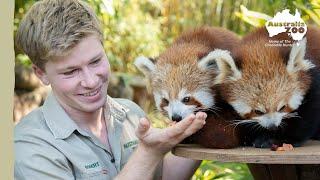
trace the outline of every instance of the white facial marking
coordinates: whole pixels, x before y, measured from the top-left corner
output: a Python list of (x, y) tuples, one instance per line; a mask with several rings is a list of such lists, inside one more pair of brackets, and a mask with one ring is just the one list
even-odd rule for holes
[(230, 103), (237, 112), (242, 116), (248, 113), (250, 113), (252, 108), (245, 103), (241, 101), (236, 100), (238, 101), (234, 101)]
[(181, 100), (185, 97), (187, 96), (191, 96), (191, 94), (188, 94), (186, 90), (187, 89), (182, 88), (184, 89), (180, 89), (182, 90), (178, 93), (178, 99)]
[(158, 110), (160, 110), (161, 97), (163, 97), (158, 93), (156, 92), (152, 93), (154, 94), (155, 103)]
[(152, 93), (154, 94), (154, 97), (157, 109), (160, 110), (160, 105), (163, 98), (167, 99), (169, 102), (169, 95), (167, 91), (163, 90), (160, 91), (162, 92), (156, 92)]
[(278, 127), (280, 125), (283, 118), (287, 113), (281, 113), (277, 112), (273, 113), (270, 113), (260, 116), (252, 118), (258, 120), (258, 123), (263, 127), (268, 128), (274, 126)]
[(207, 91), (198, 91), (193, 94), (193, 97), (198, 101), (204, 106), (206, 107), (204, 108), (209, 108), (213, 106), (215, 103), (214, 96), (210, 92), (209, 90)]
[(259, 105), (257, 106), (257, 110), (258, 110), (265, 113), (266, 111), (267, 110), (263, 107), (265, 106)]
[(162, 99), (162, 98), (166, 98), (169, 102), (169, 105), (163, 108), (168, 114), (170, 118), (174, 115), (179, 115), (183, 118), (184, 118), (190, 114), (194, 113), (197, 110), (196, 105), (187, 105), (182, 102), (182, 99), (187, 96), (195, 98), (198, 101), (206, 108), (212, 107), (215, 103), (214, 98), (212, 94), (209, 90), (205, 91), (204, 90), (200, 91), (198, 91), (192, 94), (188, 93), (186, 89), (182, 89), (179, 93), (178, 95), (178, 99), (169, 99), (168, 92), (164, 90), (160, 92), (154, 92), (154, 97), (157, 108), (160, 110), (160, 106)]
[(288, 103), (291, 109), (292, 108), (294, 110), (298, 108), (301, 104), (303, 99), (304, 99), (304, 97), (302, 93), (298, 91), (294, 91), (294, 92), (290, 99), (289, 98), (289, 103)]
[(179, 100), (175, 100), (171, 102), (170, 103), (168, 107), (168, 113), (169, 117), (172, 117), (174, 115), (179, 115), (183, 118), (184, 118), (190, 114), (194, 113), (195, 107), (194, 105), (186, 105)]

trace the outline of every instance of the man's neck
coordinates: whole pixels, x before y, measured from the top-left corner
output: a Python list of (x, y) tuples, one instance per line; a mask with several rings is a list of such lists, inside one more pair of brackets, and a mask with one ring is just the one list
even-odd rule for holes
[(86, 131), (90, 132), (99, 139), (101, 143), (108, 147), (107, 134), (107, 127), (105, 119), (104, 111), (103, 107), (101, 108), (95, 112), (89, 113), (69, 111), (69, 115), (75, 122), (80, 128)]
[(79, 112), (72, 113), (72, 111), (69, 115), (75, 122), (80, 128), (93, 133), (98, 131), (103, 128), (103, 126), (105, 127), (104, 122), (103, 124), (104, 119), (103, 112), (103, 108), (100, 108), (100, 109), (94, 112), (87, 113), (83, 112), (77, 113)]
[(103, 128), (106, 128), (106, 126), (104, 114), (104, 108), (108, 108), (105, 111), (109, 112), (109, 108), (108, 106), (99, 108), (99, 109), (93, 112), (86, 112), (71, 108), (62, 104), (62, 106), (71, 119), (82, 129), (88, 131), (89, 131), (95, 134)]
[(95, 136), (107, 147), (108, 147), (107, 133), (107, 122), (109, 121), (110, 109), (110, 108), (107, 102), (104, 107), (102, 107), (97, 110), (93, 112), (86, 112), (71, 108), (70, 107), (60, 103), (61, 105), (72, 120), (82, 129), (88, 132), (90, 132)]

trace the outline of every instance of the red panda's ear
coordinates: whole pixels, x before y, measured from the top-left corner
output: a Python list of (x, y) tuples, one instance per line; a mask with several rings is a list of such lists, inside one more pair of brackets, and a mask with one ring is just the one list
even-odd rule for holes
[(135, 58), (134, 65), (142, 72), (143, 72), (146, 77), (149, 77), (151, 73), (155, 71), (155, 63), (153, 59), (142, 56)]
[(214, 51), (210, 51), (212, 52), (205, 52), (198, 54), (198, 59), (199, 57), (198, 63), (198, 67), (203, 70), (206, 71), (217, 71), (218, 69), (215, 58), (215, 57), (209, 54)]
[(227, 80), (233, 80), (235, 81), (241, 78), (242, 75), (241, 72), (236, 65), (234, 60), (230, 54), (230, 52), (226, 50), (217, 49), (213, 51), (212, 51), (206, 56), (201, 59), (198, 63), (198, 66), (203, 68), (205, 67), (216, 66), (216, 70), (218, 74), (216, 78), (214, 83), (216, 84), (220, 84)]
[(306, 38), (305, 38), (300, 41), (294, 44), (290, 52), (289, 59), (287, 65), (287, 70), (289, 74), (292, 74), (301, 71), (306, 71), (316, 66), (309, 60), (305, 59), (304, 59), (306, 51)]

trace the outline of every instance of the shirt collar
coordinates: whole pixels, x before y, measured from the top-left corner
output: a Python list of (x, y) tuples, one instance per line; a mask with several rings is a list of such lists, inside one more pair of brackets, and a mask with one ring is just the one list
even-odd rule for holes
[[(105, 108), (105, 115), (109, 114), (121, 122), (123, 122), (126, 118), (126, 113), (127, 113), (129, 109), (123, 106), (116, 101), (112, 98), (109, 96), (107, 96), (107, 106), (110, 106), (108, 107), (110, 108)], [(110, 112), (108, 112), (108, 109), (109, 109)]]
[(55, 138), (60, 139), (64, 139), (68, 137), (77, 129), (80, 133), (84, 133), (69, 116), (62, 107), (54, 96), (52, 92), (50, 92), (44, 103), (42, 107), (42, 111), (46, 122), (49, 128), (55, 137)]
[[(64, 139), (68, 137), (76, 130), (83, 135), (88, 136), (89, 136), (86, 132), (79, 128), (75, 122), (69, 116), (62, 107), (54, 96), (52, 92), (50, 92), (44, 103), (42, 107), (42, 111), (46, 122), (49, 128), (55, 137), (55, 138), (60, 139)], [(106, 105), (110, 108), (104, 108), (104, 111), (105, 115), (109, 115), (113, 116), (116, 120), (121, 122), (122, 123), (126, 118), (126, 112), (128, 112), (128, 109), (124, 107), (117, 102), (112, 98), (109, 96), (107, 96), (107, 101)], [(115, 122), (109, 122), (110, 123), (113, 127), (114, 123)], [(110, 120), (114, 118), (109, 118)]]

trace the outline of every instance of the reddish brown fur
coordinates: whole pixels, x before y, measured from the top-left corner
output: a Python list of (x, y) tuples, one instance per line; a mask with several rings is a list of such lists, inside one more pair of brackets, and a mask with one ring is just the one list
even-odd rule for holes
[(242, 134), (243, 134), (238, 127), (236, 129), (236, 126), (231, 124), (231, 122), (226, 120), (232, 120), (237, 116), (230, 111), (231, 110), (223, 109), (223, 111), (218, 113), (220, 114), (218, 115), (209, 114), (206, 120), (206, 122), (205, 126), (196, 133), (189, 138), (188, 140), (192, 143), (200, 144), (201, 145), (205, 147), (212, 148), (233, 148), (238, 146), (242, 144), (243, 139)]
[[(175, 41), (168, 49), (157, 58), (156, 71), (151, 77), (153, 90), (161, 91), (163, 89), (169, 92), (169, 100), (177, 98), (180, 90), (185, 89), (191, 92), (195, 91), (198, 89), (212, 89), (212, 96), (216, 96), (213, 88), (214, 84), (213, 80), (216, 75), (216, 73), (212, 71), (206, 71), (199, 69), (197, 64), (199, 59), (205, 56), (216, 48), (232, 51), (233, 48), (237, 47), (240, 40), (234, 33), (221, 28), (214, 28), (205, 26), (197, 29), (188, 31), (179, 36)], [(225, 110), (221, 116), (208, 115), (206, 125), (197, 133), (190, 137), (192, 143), (196, 143), (211, 148), (230, 148), (238, 146), (240, 142), (237, 129), (236, 131), (233, 126), (229, 126), (230, 122), (226, 121), (234, 118), (232, 114), (229, 110)], [(192, 98), (185, 104), (194, 104), (201, 108), (201, 103)], [(163, 108), (166, 103), (163, 101), (160, 105), (162, 113), (166, 113)]]
[(198, 60), (216, 48), (230, 50), (237, 46), (240, 40), (235, 34), (224, 29), (205, 26), (196, 29), (187, 31), (177, 38), (171, 46), (156, 59), (157, 61), (156, 65), (157, 71), (152, 78), (152, 89), (166, 89), (170, 92), (169, 96), (172, 98), (176, 98), (181, 88), (185, 88), (192, 92), (199, 87), (203, 87), (210, 88), (214, 85), (212, 80), (215, 76), (215, 72), (206, 72), (198, 68), (197, 63)]
[[(222, 93), (223, 97), (229, 102), (240, 99), (254, 109), (258, 104), (262, 104), (268, 107), (266, 112), (272, 112), (276, 111), (277, 106), (282, 97), (286, 97), (286, 101), (294, 90), (298, 88), (304, 92), (308, 90), (311, 82), (310, 75), (306, 72), (301, 72), (291, 75), (289, 75), (286, 69), (286, 65), (289, 55), (291, 47), (268, 47), (264, 46), (271, 40), (281, 40), (285, 39), (290, 40), (286, 34), (280, 34), (270, 39), (265, 28), (261, 28), (244, 37), (241, 42), (241, 46), (233, 51), (236, 63), (242, 73), (242, 78), (236, 82), (229, 81), (222, 84), (221, 86), (223, 90)], [(320, 54), (318, 46), (319, 38), (311, 38), (316, 36), (320, 38), (320, 31), (313, 27), (309, 27), (307, 34), (307, 42), (306, 59), (312, 57), (312, 62), (318, 65), (320, 61)], [(251, 117), (255, 114), (250, 112)], [(288, 107), (287, 112), (291, 111)]]

